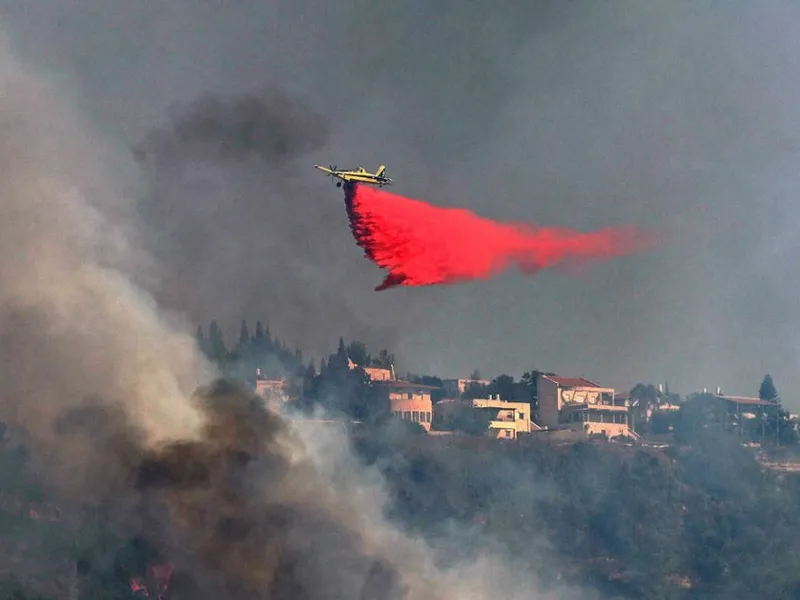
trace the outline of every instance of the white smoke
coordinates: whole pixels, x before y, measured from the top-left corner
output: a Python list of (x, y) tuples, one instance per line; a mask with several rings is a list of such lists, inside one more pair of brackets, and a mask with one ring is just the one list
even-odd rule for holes
[[(199, 417), (186, 399), (214, 372), (196, 352), (194, 339), (180, 326), (159, 313), (152, 300), (134, 284), (135, 269), (147, 267), (146, 255), (137, 247), (131, 195), (116, 175), (113, 148), (101, 143), (66, 100), (62, 91), (21, 61), (0, 31), (0, 275), (0, 417), (21, 422), (46, 449), (56, 420), (67, 410), (98, 399), (125, 412), (153, 445), (175, 437), (191, 436), (199, 424)], [(62, 448), (52, 447), (47, 453), (49, 462), (69, 461), (72, 476), (77, 465), (84, 465), (83, 477), (95, 477), (98, 456), (83, 456), (80, 462)]]

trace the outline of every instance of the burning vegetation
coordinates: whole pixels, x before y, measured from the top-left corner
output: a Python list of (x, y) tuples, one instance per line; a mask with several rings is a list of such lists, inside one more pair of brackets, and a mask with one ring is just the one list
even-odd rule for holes
[[(183, 325), (165, 314), (136, 281), (158, 279), (136, 245), (138, 220), (113, 176), (109, 157), (62, 102), (64, 95), (46, 84), (4, 46), (0, 50), (0, 167), (0, 421), (0, 600), (123, 600), (146, 597), (167, 600), (310, 600), (336, 598), (367, 600), (447, 600), (455, 598), (580, 598), (582, 589), (600, 590), (615, 598), (796, 598), (800, 592), (797, 557), (800, 553), (800, 480), (793, 473), (767, 473), (735, 438), (702, 423), (666, 452), (585, 443), (549, 446), (530, 440), (507, 446), (501, 440), (437, 438), (378, 422), (331, 447), (268, 410), (250, 390), (218, 375)], [(592, 258), (620, 255), (631, 248), (613, 234), (536, 235), (457, 213), (458, 230), (443, 229), (438, 208), (358, 189), (349, 200), (357, 239), (389, 273), (386, 284), (424, 285), (485, 276), (503, 259), (533, 272), (569, 254)], [(261, 99), (229, 103), (207, 98), (193, 107), (191, 117), (139, 147), (139, 158), (181, 164), (182, 146), (220, 162), (280, 156), (315, 148), (324, 123), (293, 117), (313, 130), (306, 143), (273, 140), (274, 124), (252, 130), (268, 116)], [(350, 394), (364, 388), (339, 355), (317, 374), (307, 369), (314, 404), (362, 411), (368, 398)], [(464, 223), (486, 234), (487, 251), (462, 261)], [(210, 354), (226, 355), (223, 340), (211, 335)], [(421, 252), (418, 242), (423, 233), (438, 247)], [(272, 363), (293, 361), (280, 350)], [(219, 147), (219, 136), (237, 140)]]
[[(3, 538), (8, 565), (19, 565), (6, 574), (18, 588), (56, 598), (73, 588), (81, 599), (141, 597), (165, 599), (329, 598), (333, 589), (340, 598), (390, 598), (396, 592), (398, 576), (386, 557), (369, 551), (359, 518), (319, 477), (297, 438), (278, 416), (268, 411), (259, 397), (230, 381), (220, 380), (198, 391), (195, 398), (206, 421), (199, 439), (170, 442), (156, 450), (120, 444), (114, 461), (120, 469), (127, 467), (126, 484), (105, 496), (73, 502), (63, 490), (41, 487), (35, 476), (20, 467), (26, 463), (27, 449), (6, 447), (1, 514), (6, 527)], [(66, 436), (81, 435), (77, 427), (96, 417), (91, 410), (70, 417), (73, 428)], [(23, 566), (26, 551), (32, 553), (31, 564), (46, 568), (44, 574)], [(13, 463), (19, 474), (16, 480), (11, 476)], [(110, 447), (97, 451), (114, 452)]]

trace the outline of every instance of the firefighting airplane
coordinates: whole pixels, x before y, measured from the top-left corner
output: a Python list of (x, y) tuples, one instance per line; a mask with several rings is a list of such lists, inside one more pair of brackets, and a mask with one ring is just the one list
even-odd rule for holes
[(370, 173), (360, 166), (356, 169), (352, 170), (340, 170), (335, 166), (324, 167), (314, 164), (315, 168), (328, 174), (328, 176), (340, 179), (336, 183), (337, 187), (341, 187), (344, 182), (358, 182), (378, 185), (380, 187), (387, 185), (391, 185), (393, 180), (385, 176), (386, 165), (380, 165), (375, 173)]

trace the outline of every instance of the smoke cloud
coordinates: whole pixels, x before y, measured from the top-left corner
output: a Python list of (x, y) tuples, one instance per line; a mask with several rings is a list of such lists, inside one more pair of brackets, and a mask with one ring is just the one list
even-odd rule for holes
[[(33, 460), (57, 496), (102, 518), (107, 536), (92, 543), (91, 519), (79, 528), (77, 575), (91, 580), (98, 571), (111, 570), (116, 584), (138, 589), (148, 577), (170, 582), (172, 598), (289, 599), (338, 598), (434, 600), (493, 597), (499, 586), (507, 597), (530, 597), (530, 586), (519, 577), (509, 577), (498, 559), (487, 555), (469, 566), (438, 570), (432, 549), (397, 530), (383, 519), (381, 485), (356, 467), (341, 436), (316, 431), (301, 420), (294, 426), (267, 411), (260, 398), (234, 384), (214, 379), (214, 370), (199, 357), (187, 324), (162, 310), (134, 281), (148, 278), (152, 262), (139, 249), (138, 226), (115, 174), (117, 165), (103, 158), (106, 149), (60, 98), (58, 90), (16, 59), (6, 44), (0, 48), (0, 162), (3, 168), (0, 232), (0, 419), (28, 429)], [(126, 550), (106, 547), (108, 532), (131, 541)]]
[(52, 435), (56, 421), (66, 410), (94, 404), (96, 398), (122, 412), (140, 431), (143, 443), (152, 444), (178, 436), (191, 436), (200, 420), (186, 400), (195, 387), (214, 372), (198, 355), (192, 338), (184, 333), (177, 319), (158, 312), (152, 299), (133, 284), (127, 269), (146, 266), (146, 258), (138, 251), (124, 189), (108, 172), (115, 167), (113, 159), (104, 159), (96, 141), (63, 103), (56, 102), (58, 90), (32, 73), (14, 57), (6, 39), (0, 40), (0, 125), (0, 163), (5, 174), (0, 183), (0, 389), (0, 416), (25, 423), (42, 452), (40, 457), (79, 489), (102, 468), (103, 454), (87, 445), (64, 454)]
[[(278, 88), (266, 86), (253, 91), (228, 94), (204, 94), (191, 103), (172, 105), (167, 123), (150, 131), (133, 149), (149, 185), (148, 198), (139, 204), (140, 214), (149, 227), (148, 243), (159, 263), (161, 278), (149, 287), (160, 304), (184, 311), (199, 324), (215, 318), (235, 336), (240, 318), (267, 320), (275, 333), (313, 353), (327, 353), (346, 327), (352, 335), (369, 343), (386, 344), (392, 340), (396, 321), (383, 327), (376, 315), (377, 304), (365, 299), (357, 284), (361, 276), (348, 237), (346, 216), (338, 204), (308, 182), (317, 183), (310, 166), (301, 160), (327, 143), (330, 129), (329, 120)], [(215, 300), (223, 290), (227, 298), (224, 304)]]
[(330, 125), (323, 116), (313, 113), (278, 89), (271, 87), (231, 97), (207, 93), (185, 106), (177, 105), (172, 108), (168, 125), (150, 131), (133, 150), (139, 160), (153, 163), (158, 170), (169, 168), (176, 162), (186, 163), (195, 160), (223, 163), (244, 161), (252, 158), (272, 164), (280, 163), (315, 150), (327, 140)]
[[(329, 305), (330, 322), (346, 323), (354, 336), (404, 349), (411, 370), (456, 378), (472, 371), (519, 374), (533, 366), (589, 377), (625, 390), (639, 381), (665, 382), (682, 393), (719, 385), (730, 393), (755, 394), (763, 374), (772, 372), (779, 389), (799, 386), (795, 281), (800, 281), (796, 249), (797, 128), (800, 121), (800, 54), (796, 43), (800, 9), (789, 0), (767, 4), (733, 0), (722, 13), (713, 3), (615, 0), (599, 3), (504, 0), (498, 4), (447, 1), (431, 4), (357, 1), (342, 7), (318, 0), (283, 3), (176, 3), (157, 8), (119, 0), (35, 4), (0, 0), (20, 47), (48, 69), (74, 81), (95, 123), (132, 145), (140, 141), (174, 101), (189, 102), (208, 91), (232, 96), (263, 82), (271, 82), (330, 119), (330, 137), (325, 145), (274, 175), (257, 159), (239, 167), (195, 168), (184, 178), (158, 184), (174, 196), (165, 235), (201, 217), (233, 228), (216, 236), (215, 258), (196, 240), (197, 260), (163, 277), (172, 298), (181, 298), (195, 320), (215, 316), (227, 329), (270, 311), (300, 343), (332, 349), (341, 332), (318, 320), (319, 334), (304, 324), (311, 309)], [(363, 162), (369, 167), (384, 163), (403, 194), (464, 207), (496, 220), (528, 220), (591, 231), (612, 222), (670, 228), (673, 243), (637, 257), (600, 265), (581, 280), (544, 272), (536, 278), (506, 276), (462, 286), (396, 290), (392, 295), (367, 294), (380, 271), (360, 257), (341, 219), (337, 196), (311, 169), (312, 163), (353, 166)], [(308, 274), (308, 282), (264, 283), (288, 264)], [(203, 270), (219, 278), (193, 288)], [(240, 220), (225, 212), (242, 211)]]

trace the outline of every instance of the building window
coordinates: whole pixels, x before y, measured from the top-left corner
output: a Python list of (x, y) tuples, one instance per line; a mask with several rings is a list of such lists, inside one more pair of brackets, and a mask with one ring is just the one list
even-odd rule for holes
[(416, 422), (420, 422), (420, 415), (419, 411), (413, 411), (413, 421)]
[(403, 411), (403, 420), (410, 420), (410, 415), (409, 411)]

